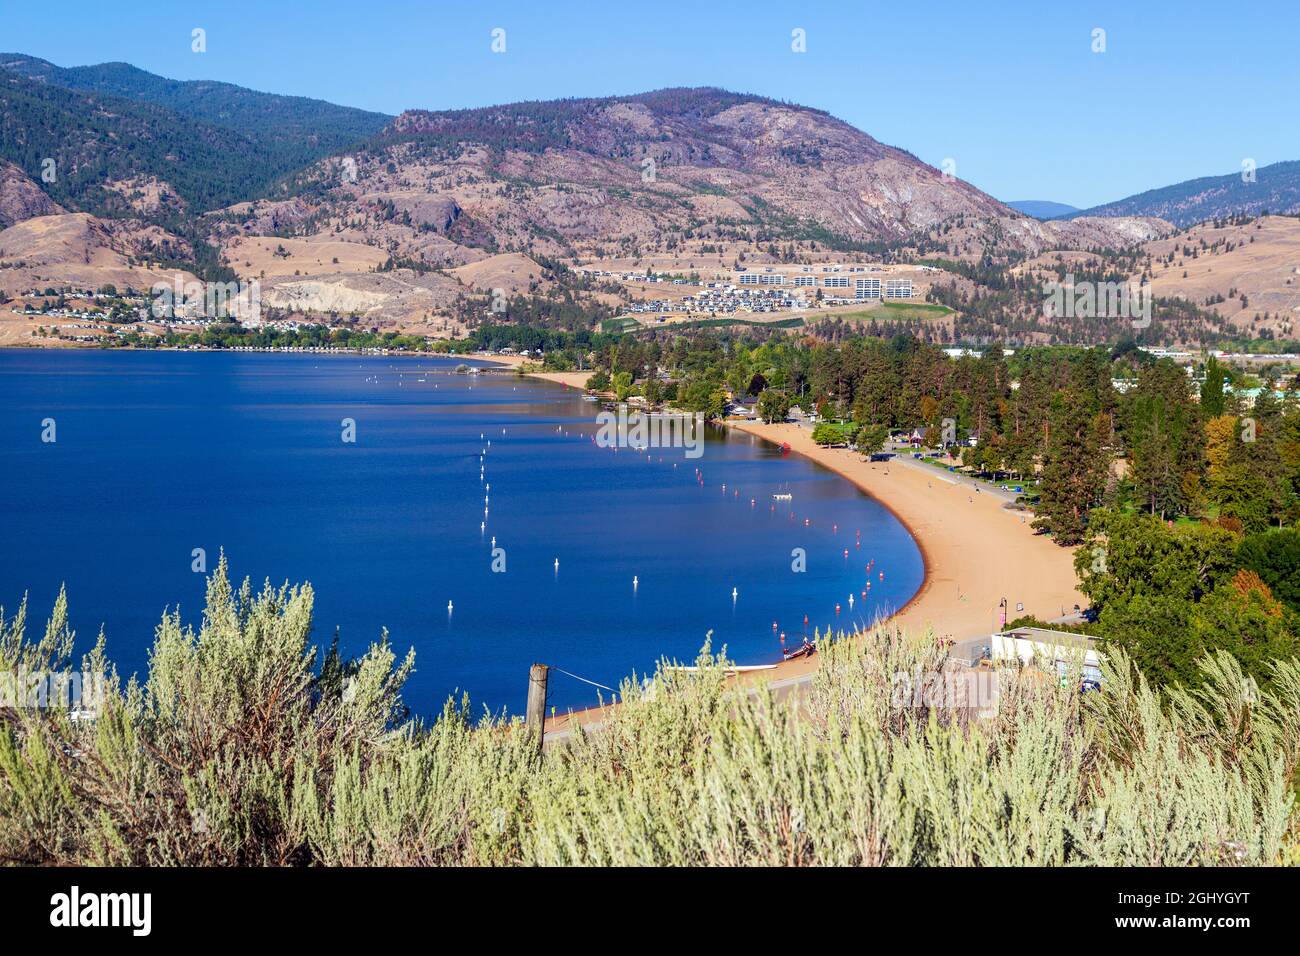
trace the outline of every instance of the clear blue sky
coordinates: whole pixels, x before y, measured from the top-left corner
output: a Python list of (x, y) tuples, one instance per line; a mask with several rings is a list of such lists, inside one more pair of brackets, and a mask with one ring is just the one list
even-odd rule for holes
[[(119, 60), (177, 79), (215, 79), (393, 113), (409, 108), (457, 108), (528, 99), (623, 94), (670, 86), (714, 85), (818, 107), (937, 166), (952, 157), (958, 176), (1002, 199), (1049, 199), (1084, 207), (1197, 176), (1237, 172), (1246, 156), (1262, 165), (1300, 157), (1300, 125), (1294, 114), (1300, 85), (1300, 3), (1269, 0), (1238, 4), (1198, 2), (914, 2), (633, 2), (469, 2), (379, 0), (187, 3), (63, 0), (55, 4), (0, 0), (0, 50), (28, 53), (67, 66)], [(191, 53), (191, 29), (206, 29), (208, 52)], [(490, 32), (498, 26), (506, 31), (506, 53), (492, 54)], [(807, 53), (791, 53), (791, 30), (806, 30)], [(1094, 27), (1106, 30), (1106, 52), (1092, 52)]]

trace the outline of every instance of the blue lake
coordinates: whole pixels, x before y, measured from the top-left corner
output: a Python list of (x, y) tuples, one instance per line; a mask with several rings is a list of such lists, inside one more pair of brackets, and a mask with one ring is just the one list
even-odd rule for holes
[[(610, 687), (629, 674), (650, 671), (661, 656), (693, 660), (711, 629), (715, 648), (744, 664), (779, 660), (779, 631), (793, 647), (816, 627), (849, 628), (901, 607), (921, 585), (924, 563), (911, 537), (889, 511), (835, 474), (751, 437), (710, 428), (701, 458), (688, 458), (682, 448), (612, 449), (596, 445), (598, 406), (559, 386), (506, 374), (456, 374), (457, 360), (382, 356), (0, 349), (0, 602), (10, 614), (28, 593), (30, 631), (38, 632), (63, 582), (82, 648), (104, 627), (110, 656), (125, 675), (145, 670), (154, 628), (168, 606), (198, 627), (204, 578), (191, 570), (193, 549), (205, 549), (210, 571), (224, 547), (235, 579), (310, 582), (316, 590), (315, 639), (324, 646), (338, 629), (343, 650), (357, 655), (387, 627), (398, 656), (415, 647), (417, 668), (403, 695), (415, 712), (433, 713), (451, 693), (468, 692), (475, 706), (522, 712), (530, 663), (545, 662)], [(555, 673), (549, 698), (561, 710), (595, 704), (597, 688)], [(493, 572), (493, 537), (504, 553), (505, 573)], [(42, 442), (44, 419), (54, 419), (57, 441)], [(342, 419), (355, 421), (355, 442), (343, 442)], [(806, 572), (793, 571), (795, 548), (806, 551)]]

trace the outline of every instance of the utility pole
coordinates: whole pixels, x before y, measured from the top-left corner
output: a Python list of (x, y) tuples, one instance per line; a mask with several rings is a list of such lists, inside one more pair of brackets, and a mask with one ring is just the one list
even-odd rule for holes
[(537, 728), (538, 738), (538, 751), (540, 754), (544, 740), (545, 718), (545, 709), (547, 697), (548, 665), (533, 663), (530, 669), (529, 683), (526, 707), (526, 726)]

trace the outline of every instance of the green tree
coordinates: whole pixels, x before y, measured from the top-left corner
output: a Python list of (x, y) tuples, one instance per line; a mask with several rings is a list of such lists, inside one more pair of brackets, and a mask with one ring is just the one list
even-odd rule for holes
[(1132, 458), (1132, 482), (1141, 506), (1163, 518), (1185, 513), (1196, 492), (1199, 477), (1203, 471), (1204, 445), (1196, 408), (1190, 397), (1187, 375), (1170, 360), (1162, 360), (1140, 373), (1137, 387), (1131, 396), (1124, 436)]
[(1236, 570), (1237, 538), (1224, 528), (1206, 524), (1189, 524), (1170, 528), (1154, 516), (1102, 508), (1091, 513), (1086, 536), (1074, 560), (1080, 579), (1080, 589), (1098, 610), (1141, 594), (1195, 603)]
[(1098, 504), (1106, 482), (1106, 462), (1101, 451), (1103, 434), (1109, 430), (1109, 418), (1095, 414), (1076, 391), (1068, 390), (1057, 394), (1052, 402), (1050, 428), (1042, 465), (1042, 490), (1034, 527), (1049, 531), (1059, 545), (1077, 544), (1084, 535), (1089, 510)]
[(1254, 571), (1269, 587), (1275, 596), (1293, 611), (1300, 614), (1300, 531), (1292, 528), (1249, 535), (1243, 540), (1238, 548), (1237, 559), (1242, 568)]
[(1224, 370), (1215, 356), (1211, 355), (1208, 360), (1205, 367), (1205, 379), (1200, 390), (1200, 403), (1203, 414), (1207, 417), (1213, 417), (1223, 415), (1225, 408), (1224, 383)]
[(868, 425), (860, 426), (854, 438), (859, 452), (868, 457), (882, 450), (889, 436), (888, 428), (883, 425)]
[(757, 411), (763, 421), (770, 424), (784, 421), (788, 414), (791, 406), (791, 401), (788, 395), (783, 391), (771, 388), (765, 388), (759, 395), (757, 403)]

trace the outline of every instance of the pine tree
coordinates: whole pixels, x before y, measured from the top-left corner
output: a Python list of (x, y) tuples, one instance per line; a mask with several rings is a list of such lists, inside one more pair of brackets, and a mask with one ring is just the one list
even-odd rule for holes
[(1034, 527), (1050, 531), (1060, 545), (1073, 545), (1083, 540), (1089, 510), (1099, 503), (1106, 479), (1106, 466), (1101, 453), (1103, 434), (1109, 430), (1109, 418), (1099, 413), (1077, 392), (1069, 390), (1058, 393), (1053, 401), (1047, 449), (1043, 459), (1041, 500)]

